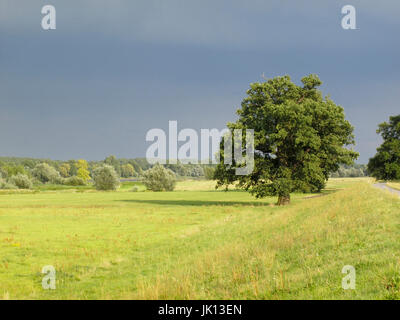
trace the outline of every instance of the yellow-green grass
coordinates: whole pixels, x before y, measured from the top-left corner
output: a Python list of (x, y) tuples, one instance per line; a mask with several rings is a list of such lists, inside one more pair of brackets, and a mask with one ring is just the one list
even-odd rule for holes
[[(246, 193), (238, 191), (215, 191), (212, 183), (205, 181), (180, 182), (174, 192), (127, 192), (129, 187), (118, 192), (72, 191), (52, 191), (27, 194), (0, 194), (0, 298), (11, 299), (299, 299), (400, 299), (400, 199), (389, 193), (373, 188), (367, 179), (333, 179), (323, 197), (304, 198), (312, 195), (292, 195), (292, 205), (285, 207), (274, 206), (276, 198), (256, 200)], [(352, 265), (357, 269), (356, 290), (343, 290), (341, 286), (343, 265)], [(55, 266), (58, 285), (55, 290), (43, 290), (41, 268), (47, 265)]]
[(400, 182), (388, 182), (387, 185), (392, 188), (398, 190), (400, 190)]

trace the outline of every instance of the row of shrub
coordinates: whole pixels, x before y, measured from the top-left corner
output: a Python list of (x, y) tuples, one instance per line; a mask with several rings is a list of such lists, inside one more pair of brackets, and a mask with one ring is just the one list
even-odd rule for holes
[[(52, 167), (45, 163), (37, 165), (31, 172), (31, 177), (26, 174), (18, 173), (7, 178), (2, 178), (0, 175), (0, 189), (32, 189), (34, 185), (49, 184), (55, 184), (71, 186), (84, 186), (88, 183), (83, 178), (76, 176), (65, 178), (61, 177), (57, 171)], [(97, 190), (116, 190), (119, 185), (119, 179), (113, 167), (106, 165), (96, 168), (93, 172), (93, 183)]]
[[(88, 171), (88, 163), (84, 160), (77, 160), (76, 163), (77, 168), (76, 175), (69, 177), (62, 173), (62, 166), (57, 169), (46, 162), (38, 163), (32, 167), (12, 166), (0, 167), (0, 189), (28, 189), (44, 184), (74, 186), (85, 186), (92, 180), (94, 187), (99, 190), (116, 190), (120, 184), (118, 172), (115, 169), (114, 162), (117, 162), (114, 156), (106, 159), (105, 163), (99, 165)], [(204, 168), (194, 165), (184, 165), (178, 162), (176, 165), (156, 165), (141, 172), (141, 179), (147, 190), (156, 191), (172, 191), (175, 187), (177, 177), (188, 173), (192, 169), (192, 176), (196, 176), (204, 175), (206, 179), (213, 179), (214, 171), (214, 167), (210, 166), (204, 166)]]
[(18, 174), (8, 179), (4, 179), (0, 177), (0, 189), (30, 189), (34, 186), (31, 180), (28, 176), (22, 174)]
[[(18, 173), (30, 175), (31, 171), (39, 164), (45, 163), (52, 167), (64, 178), (79, 176), (79, 171), (85, 170), (91, 177), (95, 168), (105, 165), (109, 165), (113, 167), (119, 177), (126, 178), (137, 178), (142, 177), (143, 173), (153, 166), (144, 158), (128, 159), (119, 159), (112, 155), (100, 161), (70, 160), (64, 161), (45, 159), (19, 158), (13, 157), (0, 157), (0, 170), (4, 179)], [(194, 164), (196, 163), (184, 164), (179, 161), (175, 164), (169, 164), (163, 165), (168, 169), (172, 170), (178, 177), (191, 177), (196, 178), (205, 176), (207, 168), (214, 167), (216, 165)]]
[[(44, 183), (35, 178), (31, 178), (24, 174), (19, 174), (12, 176), (8, 179), (0, 178), (0, 189), (32, 189), (34, 185), (40, 185)], [(56, 181), (51, 182), (55, 184), (60, 184), (70, 186), (82, 186), (86, 185), (85, 181), (81, 178), (75, 176), (68, 178), (62, 178)]]

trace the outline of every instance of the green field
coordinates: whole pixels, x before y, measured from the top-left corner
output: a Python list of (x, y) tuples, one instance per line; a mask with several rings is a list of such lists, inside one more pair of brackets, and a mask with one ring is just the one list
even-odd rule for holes
[(394, 188), (392, 189), (400, 190), (400, 182), (389, 182), (387, 183), (389, 187)]
[[(136, 183), (127, 183), (117, 192), (97, 192), (89, 188), (53, 190), (0, 194), (0, 298), (7, 299), (400, 299), (400, 199), (389, 193), (373, 188), (368, 179), (332, 179), (322, 196), (298, 194), (292, 196), (292, 205), (284, 207), (273, 206), (277, 198), (256, 200), (246, 193), (233, 190), (229, 192), (215, 191), (211, 181), (184, 181), (179, 183), (175, 192), (147, 193), (140, 186), (138, 192), (129, 192)], [(343, 290), (341, 286), (343, 265), (353, 265), (357, 270), (356, 290)], [(56, 290), (43, 290), (41, 283), (43, 276), (40, 271), (44, 265), (53, 265), (57, 272)]]

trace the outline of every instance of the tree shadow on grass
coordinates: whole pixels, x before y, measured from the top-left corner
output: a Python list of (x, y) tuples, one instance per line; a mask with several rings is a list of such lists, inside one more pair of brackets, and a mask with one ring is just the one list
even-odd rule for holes
[(264, 202), (248, 201), (218, 201), (196, 200), (149, 200), (134, 199), (130, 200), (117, 200), (119, 201), (133, 203), (138, 203), (158, 205), (175, 206), (250, 206), (256, 206), (261, 207), (266, 206), (270, 206), (270, 203)]
[(334, 188), (326, 188), (328, 189), (324, 189), (320, 192), (312, 193), (313, 194), (308, 194), (302, 199), (308, 199), (317, 198), (329, 195), (337, 192), (344, 189)]
[[(259, 207), (265, 207), (275, 205), (271, 203), (263, 201), (220, 201), (198, 200), (161, 200), (153, 199), (155, 200), (139, 199), (132, 199), (130, 200), (115, 200), (118, 201), (132, 203), (139, 203), (156, 205), (175, 206), (236, 206)], [(330, 189), (325, 189), (320, 193), (309, 194), (302, 199), (308, 199), (325, 196), (336, 192), (342, 189), (330, 188), (328, 188)]]

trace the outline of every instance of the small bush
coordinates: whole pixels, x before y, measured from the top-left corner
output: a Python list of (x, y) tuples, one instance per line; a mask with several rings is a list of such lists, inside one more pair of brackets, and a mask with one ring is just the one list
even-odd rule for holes
[(134, 192), (138, 192), (139, 190), (140, 189), (136, 186), (135, 186), (129, 191)]
[(64, 179), (64, 185), (73, 186), (85, 186), (86, 184), (85, 180), (80, 177), (74, 176)]
[(115, 170), (112, 166), (108, 165), (104, 165), (102, 166), (97, 168), (93, 171), (93, 175), (94, 185), (97, 190), (115, 190), (119, 187), (120, 183), (118, 176)]
[(176, 183), (176, 176), (174, 172), (158, 164), (144, 172), (143, 177), (143, 183), (148, 190), (157, 191), (173, 191), (175, 187)]
[(18, 187), (10, 183), (5, 181), (4, 179), (0, 179), (0, 189), (18, 189)]
[(20, 189), (31, 189), (33, 186), (33, 184), (29, 177), (27, 175), (21, 174), (20, 173), (14, 176), (13, 176), (9, 179), (9, 183), (16, 186)]
[(36, 165), (32, 172), (33, 177), (34, 177), (43, 183), (61, 184), (64, 182), (63, 181), (58, 171), (53, 167), (52, 167), (46, 163), (42, 163), (37, 165)]

